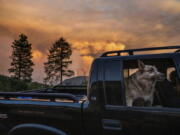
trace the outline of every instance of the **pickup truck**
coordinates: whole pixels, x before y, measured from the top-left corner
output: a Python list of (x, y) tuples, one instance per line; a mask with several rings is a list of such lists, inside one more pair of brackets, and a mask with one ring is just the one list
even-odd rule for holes
[[(19, 92), (0, 92), (0, 133), (3, 135), (162, 135), (160, 134), (176, 135), (180, 134), (180, 91), (179, 87), (180, 63), (180, 46), (167, 46), (165, 47), (156, 47), (104, 52), (99, 58), (94, 60), (91, 67), (87, 89), (87, 93), (84, 89), (74, 92), (71, 90), (63, 90), (61, 86), (37, 91)], [(148, 65), (154, 65), (161, 72), (165, 74), (166, 78), (163, 82), (157, 82), (156, 92), (154, 94), (153, 106), (128, 106), (126, 102), (126, 89), (124, 81), (127, 78), (137, 70), (137, 60), (141, 60)]]

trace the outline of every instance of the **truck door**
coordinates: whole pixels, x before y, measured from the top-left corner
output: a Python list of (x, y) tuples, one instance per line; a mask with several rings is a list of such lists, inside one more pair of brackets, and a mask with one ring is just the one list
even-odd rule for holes
[(102, 127), (103, 135), (110, 135), (108, 134), (115, 135), (155, 135), (166, 134), (170, 135), (174, 134), (175, 130), (179, 132), (180, 134), (180, 126), (176, 126), (180, 124), (180, 122), (178, 122), (180, 119), (180, 109), (178, 108), (172, 108), (160, 106), (143, 107), (139, 107), (133, 106), (134, 107), (126, 106), (125, 99), (125, 87), (123, 81), (123, 64), (121, 60), (117, 61), (109, 60), (104, 63), (104, 91), (105, 101), (104, 110), (101, 117), (101, 123)]

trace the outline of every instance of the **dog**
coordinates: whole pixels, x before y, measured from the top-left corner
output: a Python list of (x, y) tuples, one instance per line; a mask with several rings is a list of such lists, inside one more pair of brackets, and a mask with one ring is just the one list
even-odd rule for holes
[[(165, 75), (163, 73), (159, 72), (155, 66), (149, 65), (145, 65), (142, 61), (138, 60), (138, 70), (127, 78), (128, 79), (125, 79), (126, 97), (126, 102), (128, 106), (138, 106), (138, 101), (140, 101), (140, 106), (152, 106), (153, 102), (153, 97), (155, 90), (155, 85), (157, 81), (162, 81), (165, 79)], [(133, 103), (134, 101), (135, 103), (135, 104)], [(144, 103), (143, 105), (141, 104)]]

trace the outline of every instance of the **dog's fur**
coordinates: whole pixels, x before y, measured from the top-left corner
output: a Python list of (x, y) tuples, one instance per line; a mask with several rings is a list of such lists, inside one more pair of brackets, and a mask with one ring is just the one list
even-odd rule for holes
[[(149, 65), (144, 65), (144, 63), (142, 61), (138, 60), (138, 71), (137, 71), (126, 79), (125, 81), (126, 93), (126, 101), (128, 106), (132, 106), (134, 101), (139, 98), (142, 99), (144, 99), (144, 102), (149, 102), (148, 106), (152, 106), (153, 101), (153, 97), (155, 90), (155, 85), (157, 81), (161, 81), (165, 79), (164, 74), (159, 72), (155, 66)], [(144, 106), (146, 106), (145, 104)]]

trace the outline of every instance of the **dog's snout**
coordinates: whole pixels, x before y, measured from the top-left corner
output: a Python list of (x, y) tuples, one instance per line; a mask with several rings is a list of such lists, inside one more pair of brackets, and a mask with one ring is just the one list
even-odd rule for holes
[(160, 76), (163, 78), (165, 78), (165, 74), (164, 73), (160, 73)]
[(159, 81), (163, 81), (165, 78), (165, 74), (163, 73), (159, 73), (158, 78)]

